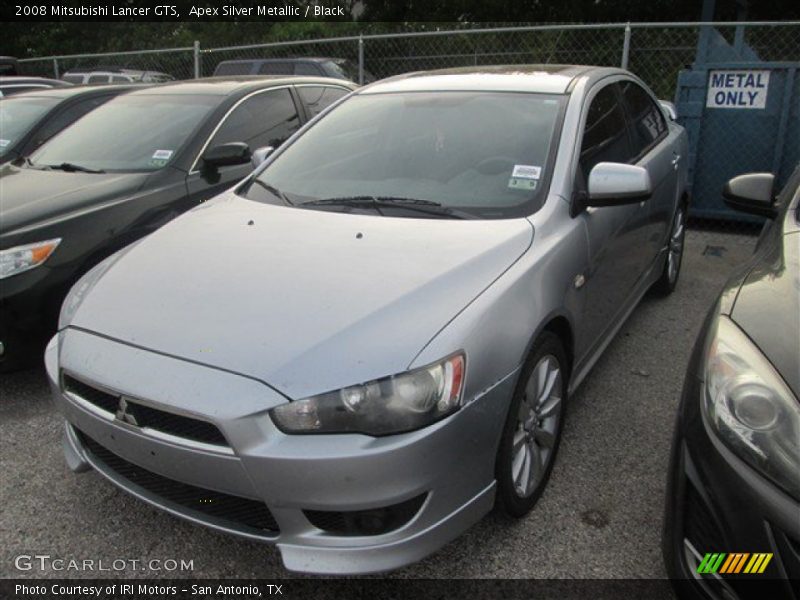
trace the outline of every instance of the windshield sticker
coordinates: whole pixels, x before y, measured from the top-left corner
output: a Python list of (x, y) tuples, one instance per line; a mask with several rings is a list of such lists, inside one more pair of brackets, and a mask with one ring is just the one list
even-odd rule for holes
[(515, 165), (512, 174), (512, 178), (538, 180), (541, 176), (541, 166), (523, 165)]
[(512, 189), (527, 190), (525, 191), (535, 190), (537, 186), (538, 181), (535, 179), (519, 177), (511, 177), (507, 186)]
[(11, 140), (7, 139), (0, 139), (0, 147), (6, 147), (10, 144)]
[(156, 150), (152, 156), (152, 159), (159, 160), (169, 160), (173, 154), (173, 150)]

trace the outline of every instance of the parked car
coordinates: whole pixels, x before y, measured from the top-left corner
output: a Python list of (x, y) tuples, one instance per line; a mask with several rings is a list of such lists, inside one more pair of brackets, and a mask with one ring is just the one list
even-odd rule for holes
[(12, 76), (19, 75), (19, 71), (18, 60), (16, 57), (8, 56), (0, 56), (0, 76)]
[(129, 83), (133, 82), (150, 83), (162, 83), (175, 80), (173, 76), (162, 72), (110, 66), (111, 67), (96, 67), (71, 69), (63, 74), (62, 79), (67, 82), (75, 84)]
[(68, 86), (72, 84), (60, 80), (37, 77), (9, 76), (0, 76), (0, 97), (8, 96), (25, 92), (51, 88)]
[(560, 441), (565, 403), (649, 288), (668, 294), (678, 282), (686, 206), (686, 133), (667, 118), (652, 93), (632, 74), (616, 68), (516, 65), (412, 74), (374, 83), (334, 105), (271, 156), (245, 181), (101, 263), (77, 283), (63, 305), (58, 333), (46, 350), (46, 365), (56, 402), (66, 416), (66, 462), (77, 471), (92, 467), (119, 487), (175, 515), (244, 537), (276, 543), (288, 569), (328, 573), (360, 573), (393, 569), (425, 557), (480, 519), (497, 502), (514, 517), (526, 515), (544, 489)]
[(7, 165), (0, 170), (0, 203), (3, 213), (0, 232), (0, 369), (9, 370), (28, 363), (31, 357), (40, 360), (44, 341), (55, 329), (59, 307), (70, 286), (91, 267), (115, 251), (157, 229), (177, 215), (228, 188), (251, 172), (251, 153), (262, 147), (277, 147), (326, 103), (351, 92), (351, 85), (318, 78), (275, 78), (223, 78), (162, 85), (115, 97), (56, 136), (31, 155), (24, 165)]
[[(264, 59), (247, 59), (223, 61), (218, 64), (214, 72), (214, 76), (245, 75), (286, 75), (319, 76), (358, 82), (359, 78), (359, 66), (348, 59), (336, 58), (312, 57), (303, 57), (301, 58)], [(368, 71), (363, 70), (363, 84), (374, 82), (376, 78)]]
[[(772, 173), (752, 173), (733, 178), (723, 192), (730, 207), (769, 219), (752, 258), (731, 277), (707, 317), (696, 342), (686, 374), (672, 448), (667, 495), (663, 547), (666, 566), (680, 598), (800, 598), (800, 403), (800, 176), (800, 164), (776, 198)], [(771, 588), (764, 587), (765, 579), (778, 579)]]
[(135, 89), (132, 85), (117, 85), (97, 87), (89, 86), (53, 88), (21, 94), (0, 101), (0, 164), (27, 156), (52, 137), (92, 110), (119, 94)]

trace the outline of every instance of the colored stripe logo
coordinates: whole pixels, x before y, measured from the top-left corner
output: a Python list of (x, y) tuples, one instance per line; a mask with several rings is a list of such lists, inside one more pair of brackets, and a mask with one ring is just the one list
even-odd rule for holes
[(697, 574), (738, 574), (742, 573), (747, 574), (760, 574), (764, 572), (767, 566), (773, 557), (773, 553), (706, 553), (703, 559), (697, 568)]

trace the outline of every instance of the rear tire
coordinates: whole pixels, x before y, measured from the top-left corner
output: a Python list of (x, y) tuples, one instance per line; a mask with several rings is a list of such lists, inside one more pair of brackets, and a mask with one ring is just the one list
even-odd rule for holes
[(536, 341), (523, 367), (507, 416), (496, 459), (497, 507), (516, 519), (525, 516), (535, 505), (545, 488), (551, 473), (560, 441), (567, 397), (568, 365), (563, 345), (554, 333), (545, 331)]
[(661, 275), (657, 281), (653, 284), (652, 289), (656, 294), (665, 297), (671, 294), (674, 290), (677, 284), (680, 273), (684, 248), (685, 235), (686, 205), (682, 202), (678, 208), (674, 217), (669, 237), (666, 257)]

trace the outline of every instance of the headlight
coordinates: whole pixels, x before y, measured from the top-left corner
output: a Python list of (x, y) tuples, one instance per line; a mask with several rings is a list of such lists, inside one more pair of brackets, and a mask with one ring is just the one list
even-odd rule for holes
[(796, 498), (800, 500), (800, 406), (791, 391), (770, 363), (742, 331), (728, 317), (720, 316), (707, 346), (704, 371), (705, 391), (703, 411), (707, 421), (716, 431), (721, 440), (739, 456)]
[(44, 263), (50, 256), (60, 243), (61, 238), (41, 242), (19, 246), (0, 251), (0, 279), (4, 279), (17, 274), (34, 268)]
[(277, 427), (287, 433), (361, 433), (377, 436), (405, 432), (426, 426), (454, 412), (460, 407), (465, 371), (465, 360), (463, 354), (456, 354), (436, 364), (397, 375), (288, 403), (272, 409), (270, 414)]

